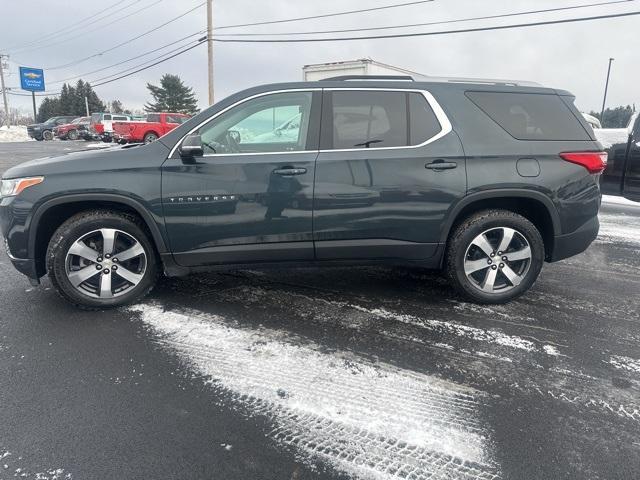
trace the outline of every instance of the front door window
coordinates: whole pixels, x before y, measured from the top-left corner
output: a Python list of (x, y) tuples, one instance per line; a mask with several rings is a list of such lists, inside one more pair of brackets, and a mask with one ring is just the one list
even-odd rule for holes
[(249, 100), (220, 115), (199, 129), (203, 145), (205, 155), (236, 153), (264, 153), (306, 151), (312, 96), (312, 92), (287, 92), (270, 94)]

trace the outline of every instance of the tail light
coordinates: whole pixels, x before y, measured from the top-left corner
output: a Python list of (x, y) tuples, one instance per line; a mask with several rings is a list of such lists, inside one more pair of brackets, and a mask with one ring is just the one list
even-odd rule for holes
[(569, 162), (583, 166), (592, 174), (599, 174), (603, 172), (607, 165), (607, 160), (608, 156), (607, 152), (566, 152), (560, 153), (560, 157)]

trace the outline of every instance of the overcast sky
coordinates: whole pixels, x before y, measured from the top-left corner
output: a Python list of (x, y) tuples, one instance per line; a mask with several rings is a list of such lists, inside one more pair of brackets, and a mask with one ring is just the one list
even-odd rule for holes
[[(425, 37), (345, 42), (282, 44), (214, 44), (216, 99), (257, 84), (301, 80), (303, 64), (368, 58), (431, 75), (522, 79), (569, 90), (577, 96), (576, 104), (582, 111), (600, 110), (608, 59), (614, 57), (607, 106), (640, 102), (640, 67), (638, 43), (640, 16), (508, 30)], [(81, 2), (77, 0), (31, 1), (0, 0), (0, 12), (3, 20), (0, 30), (0, 51), (11, 55), (9, 87), (19, 87), (18, 65), (44, 67), (49, 91), (61, 87), (53, 81), (79, 75), (93, 81), (154, 57), (162, 52), (94, 74), (83, 74), (126, 59), (181, 38), (206, 27), (206, 9), (202, 7), (171, 24), (127, 45), (68, 68), (51, 70), (47, 68), (66, 64), (101, 51), (159, 25), (197, 5), (201, 0), (122, 0), (109, 17), (55, 38), (40, 48), (18, 50), (20, 45), (72, 24), (117, 2), (113, 0)], [(500, 1), (463, 0), (434, 0), (433, 2), (361, 14), (220, 31), (224, 33), (299, 32), (345, 28), (359, 28), (446, 20), (593, 3), (600, 0), (522, 0)], [(214, 0), (214, 24), (218, 26), (314, 15), (404, 2), (408, 0), (332, 0), (312, 1), (276, 0)], [(122, 80), (95, 88), (103, 100), (120, 99), (127, 108), (140, 108), (149, 98), (146, 82), (156, 83), (163, 73), (176, 73), (195, 90), (201, 108), (207, 105), (206, 46), (199, 46), (190, 52)], [(535, 15), (408, 29), (404, 32), (443, 30), (595, 15), (640, 10), (640, 0), (634, 0), (617, 4)], [(31, 109), (31, 98), (10, 96), (10, 106)], [(156, 4), (132, 17), (104, 26), (113, 20), (151, 4)]]

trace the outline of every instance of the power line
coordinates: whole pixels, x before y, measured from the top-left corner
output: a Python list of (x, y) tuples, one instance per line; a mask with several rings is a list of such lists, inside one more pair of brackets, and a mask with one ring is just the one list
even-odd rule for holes
[(347, 41), (368, 40), (402, 38), (443, 35), (447, 34), (468, 33), (487, 31), (512, 29), (539, 26), (569, 23), (625, 17), (639, 15), (640, 11), (584, 17), (544, 21), (516, 24), (453, 30), (430, 32), (423, 32), (381, 35), (325, 38), (302, 38), (280, 39), (252, 39), (230, 38), (217, 38), (214, 36), (213, 41), (228, 43), (299, 43), (322, 42)]
[[(197, 43), (181, 50), (176, 53), (151, 64), (115, 78), (94, 84), (89, 83), (92, 87), (96, 87), (110, 83), (130, 76), (153, 67), (185, 53), (193, 49), (202, 44), (206, 44), (206, 37), (199, 39)], [(35, 96), (55, 96), (60, 95), (60, 91), (55, 93), (36, 93)], [(16, 96), (32, 96), (29, 94), (24, 94), (12, 92), (7, 89), (7, 93)]]
[(116, 81), (152, 67), (185, 53), (195, 48), (200, 45), (206, 44), (206, 38), (204, 38), (199, 40), (196, 44), (186, 48), (170, 56), (152, 64), (129, 73), (110, 80), (99, 83), (93, 84), (92, 87), (96, 87)]
[(97, 57), (121, 47), (160, 29), (161, 28), (169, 24), (174, 22), (201, 7), (205, 5), (206, 2), (202, 2), (183, 13), (161, 24), (136, 36), (117, 44), (114, 46), (94, 54), (73, 61), (66, 64), (49, 67), (44, 68), (48, 70), (53, 70), (67, 68), (71, 66), (74, 66), (87, 60)]
[[(38, 39), (22, 44), (15, 45), (9, 47), (9, 51), (15, 48), (19, 49), (25, 46), (31, 45), (35, 43), (39, 43), (42, 39), (57, 35), (57, 34), (66, 32), (73, 27), (90, 19), (95, 17), (95, 15), (100, 15), (105, 12), (109, 12), (115, 7), (121, 4), (132, 0), (120, 0), (114, 4), (96, 13), (89, 16), (83, 18), (67, 26), (55, 31), (45, 35), (38, 37)], [(135, 0), (134, 3), (135, 3), (141, 0)]]
[(187, 39), (195, 36), (205, 34), (204, 29), (186, 36), (164, 45), (135, 56), (110, 65), (87, 72), (62, 79), (48, 82), (49, 85), (62, 83), (106, 70), (129, 62), (140, 58), (181, 42)]
[(78, 34), (56, 42), (48, 43), (44, 46), (37, 46), (31, 47), (22, 51), (30, 51), (28, 50), (47, 48), (54, 47), (63, 44), (67, 43), (73, 40), (93, 33), (130, 17), (150, 8), (164, 0), (157, 0), (146, 5), (141, 8), (123, 16), (116, 18), (105, 24), (99, 26), (91, 30), (83, 32)]
[[(16, 46), (10, 46), (8, 50), (13, 51), (17, 51), (25, 49), (26, 47), (48, 41), (53, 38), (69, 33), (69, 32), (97, 22), (112, 15), (113, 8), (123, 3), (131, 1), (132, 0), (120, 0), (114, 4), (98, 12), (87, 17), (84, 17), (76, 22), (65, 27), (45, 35), (39, 37), (35, 40), (23, 44), (19, 44)], [(142, 0), (134, 0), (133, 3), (122, 8), (121, 11), (128, 8), (141, 1)], [(87, 25), (86, 21), (92, 19)], [(103, 18), (102, 16), (106, 11), (106, 14)], [(97, 14), (99, 18), (95, 18)], [(78, 24), (82, 24), (79, 28)]]
[(510, 17), (571, 10), (600, 6), (632, 2), (637, 0), (614, 0), (581, 5), (552, 8), (517, 12), (484, 16), (420, 23), (385, 26), (345, 29), (314, 31), (281, 32), (273, 33), (228, 33), (215, 35), (218, 37), (249, 37), (272, 36), (303, 35), (340, 33), (368, 31), (399, 29), (457, 23)]
[[(149, 63), (162, 58), (175, 52), (194, 42), (194, 40), (178, 47), (162, 54), (154, 58), (148, 60), (139, 64), (125, 69), (118, 72), (113, 73), (97, 79), (89, 80), (88, 83), (92, 84), (95, 82), (99, 82), (103, 80), (107, 79), (138, 68)], [(206, 36), (196, 41), (195, 42), (199, 43), (206, 40)]]
[(217, 27), (216, 30), (253, 26), (273, 24), (293, 22), (305, 20), (324, 18), (369, 12), (402, 7), (433, 2), (435, 0), (421, 0), (417, 1), (414, 1), (397, 4), (393, 4), (356, 10), (344, 11), (318, 15), (276, 20), (266, 21), (251, 23), (228, 25)]

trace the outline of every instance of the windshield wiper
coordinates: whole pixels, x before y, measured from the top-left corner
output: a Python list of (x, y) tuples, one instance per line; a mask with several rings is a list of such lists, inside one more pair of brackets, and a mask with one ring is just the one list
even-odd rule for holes
[(371, 140), (361, 143), (355, 144), (354, 147), (361, 147), (370, 148), (370, 145), (373, 144), (383, 142), (383, 140), (377, 139), (373, 139), (375, 140)]

